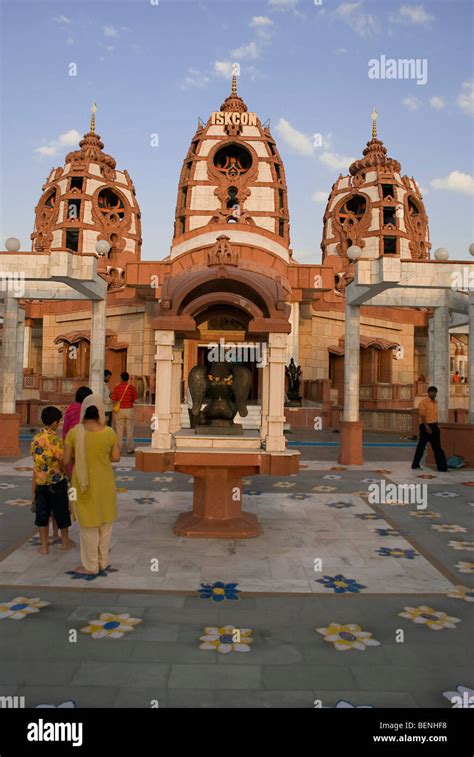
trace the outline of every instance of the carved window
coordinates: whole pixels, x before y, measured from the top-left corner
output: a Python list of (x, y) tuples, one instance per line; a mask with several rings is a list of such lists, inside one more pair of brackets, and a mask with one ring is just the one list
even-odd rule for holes
[(279, 207), (280, 209), (284, 209), (284, 195), (283, 190), (279, 190)]
[(389, 225), (396, 226), (396, 208), (389, 206), (391, 207), (383, 207), (383, 225), (385, 226)]
[(285, 228), (285, 224), (284, 220), (279, 220), (279, 235), (282, 237), (284, 237)]
[(411, 197), (409, 198), (408, 199), (408, 208), (409, 212), (412, 217), (418, 216), (420, 212), (418, 207)]
[(383, 199), (388, 199), (392, 200), (395, 199), (394, 196), (394, 189), (393, 185), (389, 184), (383, 184), (382, 187), (382, 195)]
[(110, 189), (107, 188), (102, 190), (99, 194), (98, 201), (99, 208), (103, 216), (112, 223), (123, 221), (125, 216), (125, 210), (123, 201), (117, 194)]
[(77, 252), (79, 248), (79, 229), (66, 229), (66, 248), (74, 252)]
[(275, 169), (277, 180), (278, 181), (282, 180), (281, 179), (281, 169), (279, 164), (275, 163)]
[(214, 165), (218, 171), (230, 178), (237, 178), (247, 173), (252, 164), (252, 158), (249, 152), (241, 146), (236, 144), (228, 144), (217, 151), (214, 160)]
[(70, 190), (75, 189), (79, 189), (77, 190), (82, 191), (83, 187), (83, 181), (84, 181), (83, 177), (72, 177), (70, 181)]
[(56, 201), (56, 190), (53, 190), (47, 197), (45, 201), (44, 206), (50, 208), (54, 208)]
[(383, 241), (383, 250), (384, 254), (397, 254), (397, 238), (390, 236), (384, 236)]
[(79, 220), (80, 216), (80, 212), (81, 200), (69, 200), (68, 203), (67, 216), (68, 220)]

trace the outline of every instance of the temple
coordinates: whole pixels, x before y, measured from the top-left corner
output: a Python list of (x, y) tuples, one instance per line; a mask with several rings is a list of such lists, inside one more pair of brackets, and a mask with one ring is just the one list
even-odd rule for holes
[[(138, 422), (150, 425), (161, 402), (154, 446), (166, 449), (171, 432), (189, 427), (186, 402), (188, 376), (193, 366), (206, 364), (209, 347), (223, 342), (250, 348), (264, 343), (269, 349), (269, 369), (261, 371), (254, 360), (245, 363), (253, 374), (246, 428), (257, 429), (268, 450), (285, 450), (284, 428), (315, 429), (318, 418), (322, 428), (341, 430), (346, 462), (358, 462), (361, 429), (411, 435), (417, 424), (415, 407), (431, 379), (439, 384), (441, 421), (464, 426), (468, 420), (468, 292), (449, 292), (453, 266), (442, 252), (432, 261), (428, 219), (417, 180), (403, 174), (399, 161), (390, 157), (377, 132), (377, 112), (372, 113), (372, 135), (360, 157), (333, 183), (324, 215), (321, 264), (300, 264), (291, 249), (289, 201), (283, 162), (270, 130), (239, 96), (234, 75), (231, 93), (205, 123), (199, 121), (181, 168), (170, 252), (163, 261), (142, 260), (141, 211), (132, 178), (106, 153), (97, 129), (94, 103), (90, 128), (76, 149), (65, 156), (64, 165), (50, 170), (36, 207), (31, 252), (21, 251), (13, 238), (0, 256), (5, 277), (26, 271), (16, 293), (4, 287), (0, 418), (5, 429), (0, 454), (16, 454), (19, 424), (37, 424), (42, 405), (68, 405), (78, 387), (88, 382), (99, 390), (103, 368), (111, 370), (113, 384), (126, 369), (139, 389)], [(158, 336), (173, 332), (176, 342), (170, 343), (172, 372), (180, 394), (171, 398), (156, 377)], [(292, 358), (302, 371), (302, 406), (285, 408), (284, 367)], [(449, 376), (457, 370), (466, 381), (453, 385)]]

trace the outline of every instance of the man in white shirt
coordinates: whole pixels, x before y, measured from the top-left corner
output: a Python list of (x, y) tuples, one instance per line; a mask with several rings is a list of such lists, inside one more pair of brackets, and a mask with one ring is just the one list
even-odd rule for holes
[(110, 390), (108, 385), (111, 379), (112, 374), (109, 370), (105, 370), (104, 373), (103, 398), (105, 410), (105, 414), (107, 419), (107, 425), (112, 427), (113, 406), (114, 404), (111, 399), (110, 394)]

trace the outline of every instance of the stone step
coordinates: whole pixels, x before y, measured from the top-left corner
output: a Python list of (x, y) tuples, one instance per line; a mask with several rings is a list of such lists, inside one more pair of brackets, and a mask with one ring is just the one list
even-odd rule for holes
[[(250, 405), (248, 408), (248, 416), (242, 419), (238, 413), (235, 419), (235, 423), (241, 423), (244, 429), (259, 429), (261, 424), (261, 406), (257, 405)], [(181, 428), (186, 429), (190, 429), (190, 424), (187, 404), (181, 404)]]

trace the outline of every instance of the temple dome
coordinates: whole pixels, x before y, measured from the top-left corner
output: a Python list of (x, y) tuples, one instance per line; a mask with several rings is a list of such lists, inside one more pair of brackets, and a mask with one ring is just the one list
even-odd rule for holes
[(336, 254), (343, 260), (344, 268), (338, 279), (337, 287), (341, 294), (353, 277), (354, 264), (348, 259), (347, 251), (353, 244), (362, 248), (362, 258), (376, 258), (384, 256), (399, 257), (403, 259), (424, 260), (429, 258), (430, 244), (428, 221), (419, 186), (413, 178), (402, 176), (400, 163), (387, 155), (387, 148), (377, 136), (376, 111), (372, 115), (372, 138), (363, 151), (363, 157), (351, 163), (347, 177), (340, 176), (332, 187), (324, 217), (324, 226), (322, 244), (323, 262), (327, 256)]
[(140, 260), (141, 246), (141, 213), (136, 199), (134, 186), (127, 171), (117, 170), (115, 159), (103, 151), (104, 144), (95, 130), (95, 103), (89, 130), (80, 142), (78, 150), (71, 151), (66, 155), (64, 167), (53, 168), (43, 186), (43, 193), (35, 210), (35, 226), (32, 235), (32, 251), (37, 252), (49, 252), (55, 250), (69, 250), (78, 254), (96, 254), (95, 247), (98, 240), (106, 240), (110, 245), (110, 251), (100, 267), (108, 276), (109, 284), (112, 289), (123, 288), (125, 281), (124, 274), (127, 263)]

